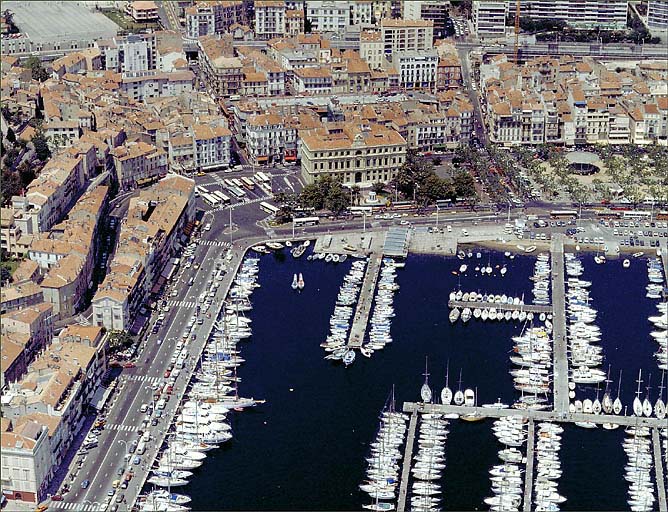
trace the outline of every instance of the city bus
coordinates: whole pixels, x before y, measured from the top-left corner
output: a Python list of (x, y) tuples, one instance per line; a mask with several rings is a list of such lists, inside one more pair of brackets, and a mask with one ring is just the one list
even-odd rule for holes
[(372, 215), (373, 211), (373, 207), (369, 206), (354, 206), (349, 208), (349, 211), (351, 215)]
[(258, 182), (263, 183), (268, 183), (270, 180), (269, 176), (262, 172), (258, 172), (255, 174), (255, 178)]
[(241, 180), (243, 184), (244, 187), (248, 190), (254, 190), (255, 186), (255, 183), (250, 179), (246, 177), (242, 177)]
[(294, 227), (313, 226), (318, 225), (320, 220), (319, 217), (314, 216), (312, 217), (295, 218), (294, 217), (293, 222)]
[(213, 207), (216, 207), (220, 205), (221, 201), (218, 197), (212, 194), (202, 194), (202, 197), (206, 203)]
[(244, 188), (243, 187), (243, 184), (240, 179), (236, 178), (233, 178), (229, 180), (232, 182), (233, 186), (235, 186), (240, 189)]
[(628, 210), (622, 212), (622, 218), (626, 219), (643, 220), (649, 220), (651, 216), (651, 212), (643, 211)]
[(260, 208), (264, 211), (273, 215), (276, 215), (280, 210), (281, 209), (277, 207), (266, 202), (260, 202)]
[(201, 194), (205, 194), (209, 193), (208, 189), (203, 186), (199, 186), (195, 189)]
[(668, 211), (666, 210), (661, 210), (657, 213), (656, 218), (658, 220), (668, 220)]
[(221, 203), (226, 205), (231, 203), (230, 202), (230, 198), (221, 191), (214, 191), (210, 193), (220, 199)]
[(247, 195), (244, 191), (239, 188), (235, 186), (231, 186), (233, 187), (229, 187), (229, 192), (233, 195), (238, 199), (242, 199)]
[(550, 212), (550, 217), (553, 219), (564, 219), (577, 218), (579, 213), (575, 210), (555, 210)]

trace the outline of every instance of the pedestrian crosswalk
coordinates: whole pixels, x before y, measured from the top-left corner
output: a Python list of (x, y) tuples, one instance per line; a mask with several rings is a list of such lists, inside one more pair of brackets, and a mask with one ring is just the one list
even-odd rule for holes
[(163, 382), (163, 378), (158, 376), (151, 377), (144, 375), (140, 375), (132, 374), (127, 376), (127, 380), (139, 382), (145, 382), (149, 384), (155, 384)]
[(229, 242), (226, 242), (214, 240), (201, 240), (200, 243), (201, 245), (214, 246), (226, 248), (230, 246)]
[(82, 504), (84, 503), (66, 502), (62, 501), (60, 502), (51, 502), (49, 508), (57, 510), (68, 510), (80, 512), (98, 512), (101, 508), (100, 504), (96, 502)]
[(170, 300), (166, 303), (171, 307), (179, 307), (194, 308), (198, 302), (194, 301), (184, 301), (174, 300)]
[(104, 425), (106, 429), (121, 431), (128, 432), (137, 432), (139, 429), (139, 427), (132, 425), (116, 424), (112, 423), (108, 423)]

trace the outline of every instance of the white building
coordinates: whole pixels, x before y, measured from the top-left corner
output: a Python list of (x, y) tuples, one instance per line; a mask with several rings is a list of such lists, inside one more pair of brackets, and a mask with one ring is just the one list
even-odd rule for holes
[(433, 21), (417, 20), (383, 19), (381, 22), (381, 37), (384, 47), (384, 52), (388, 57), (395, 52), (400, 51), (420, 51), (431, 50), (433, 47)]
[(258, 39), (270, 39), (286, 35), (286, 3), (282, 0), (257, 0), (254, 5), (255, 15), (255, 34)]
[[(528, 18), (544, 20), (561, 20), (576, 28), (589, 29), (596, 28), (614, 30), (625, 29), (627, 21), (628, 0), (521, 0), (521, 15)], [(509, 14), (515, 15), (516, 0), (506, 0)]]
[(205, 125), (197, 125), (193, 127), (195, 154), (195, 164), (198, 169), (211, 169), (225, 167), (229, 167), (231, 158), (230, 151), (231, 132), (227, 127), (219, 126), (212, 128)]
[(668, 32), (668, 0), (649, 0), (648, 4), (647, 19), (647, 23), (653, 34), (656, 32)]
[(186, 37), (190, 39), (197, 39), (202, 36), (226, 33), (232, 25), (236, 23), (243, 24), (245, 20), (244, 7), (242, 0), (224, 0), (226, 1), (208, 2), (199, 2), (194, 5), (187, 7), (184, 11), (186, 23)]
[[(52, 455), (47, 428), (33, 421), (28, 421), (13, 432), (2, 432), (0, 437), (2, 446), (1, 455), (2, 492), (11, 500), (22, 501), (36, 504), (46, 497), (46, 488), (51, 479), (53, 468)], [(7, 420), (3, 417), (3, 422)]]
[(156, 44), (156, 39), (154, 34), (130, 34), (128, 36), (96, 41), (95, 45), (100, 49), (104, 68), (105, 69), (124, 73), (129, 72), (138, 72), (156, 69), (157, 65)]
[(384, 45), (381, 39), (381, 32), (368, 30), (360, 32), (360, 57), (367, 62), (371, 70), (380, 70), (385, 59), (384, 52)]
[(370, 0), (357, 0), (349, 2), (350, 13), (349, 24), (351, 25), (363, 27), (368, 27), (372, 26), (373, 10), (373, 2)]
[(506, 18), (508, 14), (508, 5), (506, 0), (474, 0), (472, 7), (472, 14), (474, 33), (480, 38), (501, 38), (505, 36)]
[(276, 114), (262, 114), (249, 117), (246, 126), (246, 137), (248, 155), (254, 165), (264, 165), (296, 159), (297, 137), (297, 132), (294, 126), (288, 125), (284, 116), (280, 116)]
[(432, 90), (436, 87), (437, 70), (439, 58), (436, 49), (425, 51), (406, 51), (394, 52), (392, 56), (392, 62), (394, 67), (399, 73), (401, 86), (407, 89), (428, 89)]
[(190, 70), (178, 71), (168, 73), (154, 72), (135, 73), (123, 75), (120, 90), (130, 98), (136, 101), (144, 101), (148, 99), (169, 96), (177, 96), (182, 94), (191, 92), (193, 88), (194, 75)]
[(325, 32), (344, 32), (349, 23), (350, 15), (349, 2), (345, 1), (329, 0), (309, 0), (307, 3), (307, 18), (311, 23), (312, 31)]

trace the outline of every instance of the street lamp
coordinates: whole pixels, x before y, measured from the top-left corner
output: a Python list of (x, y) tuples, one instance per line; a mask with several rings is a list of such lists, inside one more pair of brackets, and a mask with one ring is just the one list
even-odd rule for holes
[(439, 215), (440, 209), (438, 204), (436, 204), (436, 227), (438, 230), (439, 222)]

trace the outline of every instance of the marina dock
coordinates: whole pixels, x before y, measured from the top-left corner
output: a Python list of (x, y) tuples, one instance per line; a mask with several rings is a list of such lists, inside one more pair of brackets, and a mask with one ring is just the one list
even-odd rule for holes
[(534, 470), (533, 472), (535, 456), (535, 423), (533, 419), (530, 419), (528, 427), (527, 450), (527, 459), (525, 477), (525, 485), (523, 503), (523, 512), (531, 512), (532, 497), (533, 479)]
[(468, 415), (473, 415), (483, 418), (497, 418), (510, 416), (523, 417), (529, 420), (563, 423), (588, 422), (599, 424), (609, 423), (624, 426), (643, 426), (651, 428), (665, 428), (665, 419), (629, 416), (583, 413), (561, 413), (554, 411), (525, 410), (508, 408), (492, 408), (434, 404), (425, 404), (413, 402), (404, 402), (403, 411), (407, 413), (417, 412), (424, 413)]
[(397, 512), (404, 512), (405, 508), (408, 490), (408, 483), (412, 460), (412, 456), (416, 430), (417, 422), (419, 414), (417, 412), (413, 412), (410, 419), (407, 437), (401, 476), (397, 507)]
[(661, 445), (659, 431), (657, 428), (652, 428), (652, 439), (655, 467), (655, 474), (656, 478), (659, 507), (660, 512), (664, 512), (668, 511), (667, 499), (663, 464), (661, 452)]
[(369, 316), (370, 315), (374, 294), (380, 271), (382, 259), (382, 255), (378, 254), (374, 254), (370, 257), (362, 284), (360, 295), (355, 312), (350, 332), (348, 343), (348, 348), (360, 348), (363, 343)]
[(552, 313), (552, 306), (548, 305), (518, 304), (519, 305), (501, 303), (476, 301), (476, 302), (456, 300), (449, 300), (448, 303), (449, 308), (463, 308), (467, 307), (472, 308), (489, 309), (494, 308), (498, 311), (521, 311), (537, 313)]
[(554, 412), (561, 414), (566, 414), (569, 408), (568, 383), (568, 365), (565, 310), (565, 290), (564, 277), (565, 273), (564, 256), (564, 236), (555, 234), (552, 239), (551, 244), (552, 285), (553, 325), (553, 355), (554, 377), (553, 383), (554, 391)]

